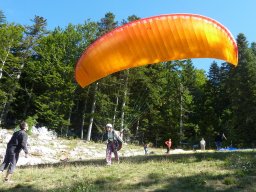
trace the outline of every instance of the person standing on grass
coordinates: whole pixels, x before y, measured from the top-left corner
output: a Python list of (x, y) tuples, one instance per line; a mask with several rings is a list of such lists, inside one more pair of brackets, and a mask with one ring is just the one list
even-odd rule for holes
[(19, 126), (20, 130), (14, 132), (9, 142), (8, 142), (5, 156), (4, 160), (1, 166), (0, 167), (0, 172), (4, 173), (3, 172), (4, 170), (8, 168), (7, 173), (4, 180), (7, 181), (9, 181), (15, 169), (19, 158), (19, 154), (23, 148), (25, 155), (26, 159), (28, 155), (27, 142), (28, 136), (26, 132), (28, 129), (28, 124), (24, 121), (22, 122), (21, 122)]
[(222, 134), (220, 133), (219, 132), (215, 138), (216, 149), (219, 150), (221, 149), (222, 145), (222, 143), (223, 139), (227, 140), (226, 136), (225, 136), (223, 132)]
[(144, 147), (143, 145), (144, 149), (145, 156), (146, 155), (148, 155), (148, 143), (144, 143)]
[(103, 141), (106, 142), (107, 145), (106, 150), (106, 161), (107, 165), (111, 165), (112, 161), (112, 153), (114, 153), (115, 159), (119, 164), (118, 147), (119, 149), (118, 142), (119, 141), (121, 141), (123, 144), (123, 141), (120, 136), (116, 134), (116, 133), (113, 129), (113, 128), (112, 124), (107, 124), (106, 127), (106, 132), (103, 137)]
[(165, 145), (167, 146), (167, 152), (165, 153), (169, 154), (172, 144), (171, 138), (168, 139), (170, 140), (165, 141)]
[(203, 137), (200, 142), (200, 146), (201, 150), (205, 150), (206, 142)]

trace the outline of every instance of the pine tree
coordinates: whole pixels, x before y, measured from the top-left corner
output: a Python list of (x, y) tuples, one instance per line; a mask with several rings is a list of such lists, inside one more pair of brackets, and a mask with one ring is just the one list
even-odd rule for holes
[(24, 29), (21, 25), (9, 24), (2, 24), (0, 28), (0, 44), (1, 42), (0, 51), (0, 97), (1, 101), (0, 112), (0, 125), (3, 121), (5, 123), (8, 112), (11, 110), (10, 107), (11, 103), (13, 102), (16, 91), (19, 87), (18, 81), (19, 77), (19, 69), (23, 61), (19, 57), (19, 51), (22, 40)]
[(229, 85), (231, 100), (233, 116), (233, 124), (236, 137), (232, 138), (234, 143), (240, 146), (245, 146), (243, 145), (249, 146), (254, 145), (255, 131), (255, 117), (256, 111), (255, 104), (256, 100), (255, 93), (255, 85), (256, 81), (255, 76), (256, 72), (255, 61), (255, 56), (252, 50), (248, 47), (248, 43), (245, 36), (242, 34), (238, 34), (237, 41), (239, 53), (239, 61), (238, 65), (235, 69), (231, 70), (230, 77)]
[(6, 18), (3, 11), (1, 9), (0, 11), (0, 25), (6, 22)]

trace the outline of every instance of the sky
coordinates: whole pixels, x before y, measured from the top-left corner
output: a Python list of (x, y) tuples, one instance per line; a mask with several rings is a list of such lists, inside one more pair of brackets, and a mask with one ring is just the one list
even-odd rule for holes
[[(128, 18), (128, 16), (135, 15), (141, 18), (149, 17), (163, 14), (184, 13), (190, 13), (197, 14), (209, 17), (217, 21), (226, 27), (231, 33), (235, 39), (239, 33), (243, 33), (245, 36), (249, 44), (256, 41), (256, 13), (255, 9), (256, 5), (256, 0), (72, 0), (74, 1), (66, 0), (0, 0), (0, 10), (2, 10), (6, 17), (7, 22), (13, 22), (18, 24), (27, 25), (31, 24), (31, 19), (33, 19), (35, 15), (44, 17), (47, 21), (48, 29), (51, 30), (57, 27), (65, 28), (69, 23), (76, 24), (83, 24), (87, 19), (98, 22), (102, 17), (103, 19), (106, 13), (111, 12), (115, 15), (118, 22)], [(193, 62), (196, 67), (208, 71), (210, 64), (214, 61), (220, 63), (224, 61), (212, 59), (194, 59)]]

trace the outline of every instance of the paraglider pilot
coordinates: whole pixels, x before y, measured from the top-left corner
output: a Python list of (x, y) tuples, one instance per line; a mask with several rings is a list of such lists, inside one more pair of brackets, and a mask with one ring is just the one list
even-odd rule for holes
[(112, 124), (107, 124), (106, 127), (106, 132), (103, 136), (103, 141), (106, 142), (107, 145), (106, 150), (106, 161), (107, 165), (111, 165), (112, 153), (113, 151), (115, 158), (115, 159), (119, 164), (119, 160), (118, 151), (120, 148), (120, 146), (118, 146), (119, 141), (121, 141), (123, 144), (123, 141), (119, 135), (117, 134), (113, 128)]

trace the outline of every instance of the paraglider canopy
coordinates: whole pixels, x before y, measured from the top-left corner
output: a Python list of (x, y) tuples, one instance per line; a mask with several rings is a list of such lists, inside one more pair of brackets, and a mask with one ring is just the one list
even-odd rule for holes
[(213, 58), (223, 60), (236, 66), (238, 62), (238, 49), (235, 41), (228, 29), (216, 21), (210, 18), (204, 16), (192, 14), (170, 14), (166, 15), (161, 15), (138, 20), (128, 23), (109, 32), (101, 37), (88, 47), (84, 52), (77, 63), (75, 70), (75, 77), (80, 86), (84, 87), (108, 75), (118, 71), (130, 68), (167, 61), (183, 59), (198, 58)]

